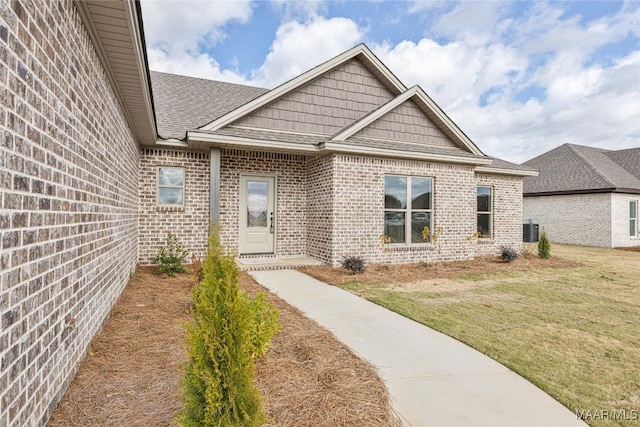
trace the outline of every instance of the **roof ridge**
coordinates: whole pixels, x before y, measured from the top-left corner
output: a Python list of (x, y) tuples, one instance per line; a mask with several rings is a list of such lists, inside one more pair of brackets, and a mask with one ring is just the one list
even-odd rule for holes
[(200, 80), (207, 82), (212, 82), (249, 88), (256, 89), (261, 89), (266, 91), (270, 91), (272, 89), (265, 88), (260, 86), (256, 86), (238, 83), (228, 82), (226, 81), (194, 76), (165, 72), (164, 71), (150, 70), (151, 74), (152, 73), (162, 74), (170, 76), (175, 76), (180, 78), (184, 78)]
[[(607, 183), (612, 187), (616, 188), (616, 184), (609, 179), (598, 167), (590, 162), (584, 155), (574, 148), (576, 145), (581, 147), (585, 147), (589, 149), (593, 149), (598, 151), (604, 155), (604, 153), (598, 148), (586, 146), (583, 146), (575, 144), (566, 144), (571, 151), (572, 151), (587, 165), (599, 176)], [(605, 157), (609, 157), (605, 155)], [(614, 164), (618, 164), (614, 162)]]

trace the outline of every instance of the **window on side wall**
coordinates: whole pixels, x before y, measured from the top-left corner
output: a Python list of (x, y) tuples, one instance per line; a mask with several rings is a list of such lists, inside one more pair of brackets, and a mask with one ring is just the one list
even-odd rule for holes
[(176, 167), (158, 167), (157, 194), (157, 205), (161, 207), (180, 207), (184, 206), (185, 174), (184, 168)]
[(638, 237), (638, 200), (634, 200), (629, 202), (629, 227), (630, 237)]
[(408, 244), (427, 243), (430, 238), (424, 239), (428, 234), (433, 232), (432, 226), (433, 206), (433, 179), (424, 177), (400, 176), (387, 175), (385, 179), (385, 194), (384, 229), (385, 243), (396, 244)]
[(477, 189), (477, 233), (479, 238), (492, 238), (492, 212), (493, 208), (492, 195), (492, 187), (480, 186)]

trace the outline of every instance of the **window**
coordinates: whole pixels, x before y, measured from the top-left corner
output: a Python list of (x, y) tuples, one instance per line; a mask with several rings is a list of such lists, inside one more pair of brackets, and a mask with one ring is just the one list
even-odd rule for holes
[(481, 187), (477, 187), (477, 229), (478, 237), (483, 238), (492, 238), (492, 188), (480, 186)]
[(432, 233), (433, 178), (394, 176), (385, 176), (385, 187), (384, 234), (389, 239), (388, 243), (400, 243), (404, 244), (415, 243), (427, 243), (423, 236), (423, 230), (427, 227)]
[(158, 181), (157, 202), (158, 206), (182, 207), (184, 204), (184, 194), (185, 172), (184, 168), (170, 167), (158, 167)]
[(638, 233), (638, 200), (633, 200), (635, 201), (630, 201), (629, 206), (629, 227), (630, 237), (636, 237)]

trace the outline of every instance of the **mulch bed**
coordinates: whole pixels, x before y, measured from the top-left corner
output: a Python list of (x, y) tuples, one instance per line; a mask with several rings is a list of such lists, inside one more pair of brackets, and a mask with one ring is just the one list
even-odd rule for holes
[[(195, 275), (183, 274), (164, 280), (149, 267), (138, 267), (137, 272), (127, 286), (100, 333), (95, 338), (84, 362), (49, 422), (48, 426), (160, 426), (175, 425), (175, 417), (182, 407), (179, 384), (185, 359), (184, 343), (185, 337), (184, 324), (190, 320), (190, 290), (195, 282)], [(276, 296), (267, 293), (268, 299), (278, 308), (283, 328), (273, 341), (269, 353), (257, 361), (257, 384), (263, 395), (266, 412), (273, 426), (398, 426), (390, 408), (386, 388), (371, 365), (356, 356), (330, 333)], [(241, 287), (251, 294), (265, 289), (244, 273), (241, 277)]]
[(614, 249), (616, 249), (626, 251), (636, 252), (640, 252), (640, 246), (634, 246), (630, 247), (618, 247)]
[(455, 279), (465, 276), (490, 273), (549, 268), (571, 268), (579, 265), (579, 263), (561, 258), (553, 257), (546, 259), (541, 259), (531, 253), (520, 256), (514, 261), (510, 263), (504, 262), (494, 256), (479, 257), (473, 260), (449, 262), (406, 264), (402, 265), (372, 264), (367, 266), (365, 273), (361, 274), (353, 274), (341, 268), (332, 268), (328, 266), (316, 266), (306, 267), (300, 270), (328, 284), (339, 285), (353, 281), (369, 284), (407, 283), (433, 279)]

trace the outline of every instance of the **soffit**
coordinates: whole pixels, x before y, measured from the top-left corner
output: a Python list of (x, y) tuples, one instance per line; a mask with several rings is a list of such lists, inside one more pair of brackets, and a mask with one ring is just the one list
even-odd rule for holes
[(84, 0), (76, 3), (81, 16), (108, 77), (139, 143), (143, 145), (155, 145), (156, 129), (145, 49), (140, 9), (137, 2), (129, 0), (106, 1)]

